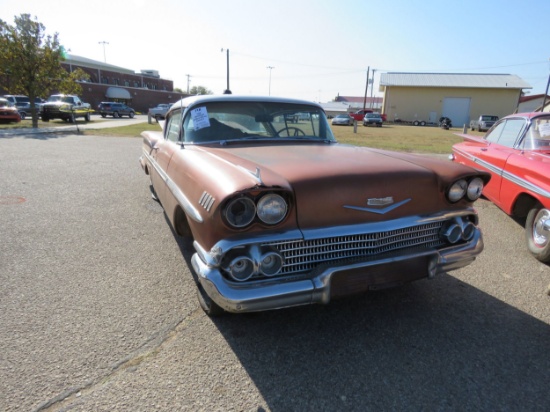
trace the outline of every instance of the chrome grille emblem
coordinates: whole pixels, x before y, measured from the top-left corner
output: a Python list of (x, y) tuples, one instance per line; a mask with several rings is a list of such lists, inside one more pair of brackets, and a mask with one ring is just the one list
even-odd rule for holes
[(380, 198), (371, 198), (367, 200), (367, 205), (372, 206), (384, 206), (395, 203), (394, 202), (393, 197), (389, 196), (388, 197)]

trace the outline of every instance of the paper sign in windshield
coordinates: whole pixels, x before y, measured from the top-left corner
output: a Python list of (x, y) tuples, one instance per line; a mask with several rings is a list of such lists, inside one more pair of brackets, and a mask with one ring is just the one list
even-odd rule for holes
[(545, 124), (540, 124), (539, 128), (539, 132), (541, 136), (546, 138), (550, 136), (550, 123), (543, 123)]
[(191, 115), (193, 122), (193, 127), (195, 131), (208, 127), (210, 127), (210, 124), (208, 114), (206, 107), (201, 107), (194, 109), (191, 111)]

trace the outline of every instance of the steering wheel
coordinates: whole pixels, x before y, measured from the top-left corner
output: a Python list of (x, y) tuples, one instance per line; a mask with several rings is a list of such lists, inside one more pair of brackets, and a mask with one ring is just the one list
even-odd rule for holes
[(295, 136), (305, 136), (305, 132), (299, 128), (290, 126), (291, 127), (285, 127), (276, 132), (279, 137), (282, 132), (286, 132), (286, 136), (288, 137)]

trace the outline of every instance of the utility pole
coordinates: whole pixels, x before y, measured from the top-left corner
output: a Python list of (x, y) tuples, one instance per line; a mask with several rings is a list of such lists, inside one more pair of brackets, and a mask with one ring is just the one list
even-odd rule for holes
[(276, 68), (272, 66), (267, 66), (267, 67), (269, 70), (269, 95), (270, 97), (271, 85), (271, 73), (272, 69)]
[(190, 90), (189, 85), (190, 87), (190, 81), (191, 75), (187, 74), (186, 73), (187, 79), (187, 94), (189, 94)]
[(370, 104), (371, 109), (373, 108), (374, 104), (373, 97), (374, 83), (375, 69), (372, 70), (371, 88), (371, 106)]
[(363, 108), (364, 111), (366, 107), (367, 94), (368, 94), (369, 79), (370, 65), (367, 70), (367, 78), (365, 92)]
[(102, 44), (103, 45), (104, 61), (106, 63), (105, 44), (106, 45), (110, 44), (109, 43), (105, 41), (102, 41), (98, 42), (98, 44)]

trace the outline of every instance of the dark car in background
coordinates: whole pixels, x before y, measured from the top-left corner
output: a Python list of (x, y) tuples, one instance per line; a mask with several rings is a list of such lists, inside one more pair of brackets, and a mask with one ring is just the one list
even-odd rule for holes
[(127, 105), (122, 103), (112, 102), (101, 102), (98, 106), (98, 110), (101, 116), (104, 118), (108, 116), (112, 116), (114, 118), (118, 118), (123, 116), (127, 116), (132, 119), (135, 115), (135, 110)]
[(374, 125), (372, 126), (382, 127), (383, 121), (382, 116), (378, 113), (366, 113), (363, 119), (363, 125), (365, 126)]

